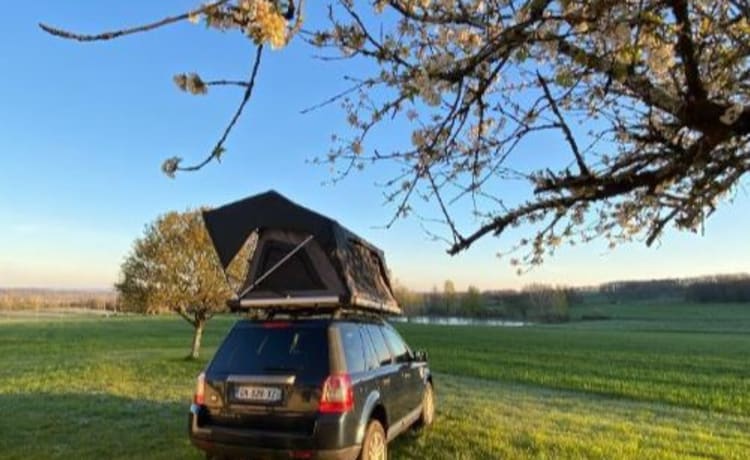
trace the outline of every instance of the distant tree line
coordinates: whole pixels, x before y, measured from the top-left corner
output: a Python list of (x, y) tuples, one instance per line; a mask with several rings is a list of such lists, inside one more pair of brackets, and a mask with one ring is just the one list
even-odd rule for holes
[(727, 275), (723, 276), (714, 276), (701, 278), (693, 281), (687, 285), (685, 292), (686, 300), (703, 303), (714, 302), (750, 302), (750, 276), (746, 275)]
[(599, 294), (611, 303), (617, 303), (650, 300), (648, 301), (659, 300), (668, 301), (672, 300), (704, 303), (719, 302), (750, 302), (750, 275), (744, 274), (736, 275), (714, 275), (697, 278), (681, 279), (664, 279), (610, 282), (599, 286)]
[(750, 275), (741, 274), (737, 275), (716, 275), (686, 279), (663, 279), (608, 282), (598, 286), (573, 288), (540, 284), (531, 284), (519, 290), (505, 290), (481, 291), (472, 285), (464, 292), (457, 291), (452, 280), (445, 281), (441, 291), (436, 285), (430, 292), (415, 292), (394, 281), (394, 292), (406, 316), (442, 316), (513, 319), (537, 322), (563, 322), (569, 319), (571, 306), (587, 303), (619, 303), (644, 301), (655, 302), (696, 302), (701, 303), (750, 302)]
[(576, 302), (575, 291), (571, 289), (540, 284), (533, 284), (525, 287), (519, 292), (513, 292), (495, 296), (500, 305), (505, 305), (507, 312), (525, 321), (530, 320), (538, 322), (547, 322), (552, 323), (569, 321), (569, 307)]
[(576, 290), (540, 284), (533, 284), (525, 287), (521, 290), (489, 291), (482, 292), (476, 286), (469, 286), (465, 292), (457, 292), (452, 281), (448, 280), (444, 283), (442, 291), (435, 287), (428, 293), (415, 292), (396, 282), (394, 288), (395, 295), (403, 311), (406, 316), (438, 316), (485, 318), (496, 318), (540, 322), (560, 322), (569, 320), (569, 307), (580, 300)]
[(656, 280), (643, 280), (617, 281), (605, 283), (599, 286), (599, 292), (611, 303), (634, 301), (664, 299), (662, 300), (679, 299), (684, 298), (685, 287), (682, 281), (678, 279), (658, 279)]
[(10, 288), (8, 289), (0, 289), (0, 310), (34, 310), (57, 309), (82, 309), (116, 311), (116, 296), (113, 291), (85, 290), (67, 290), (35, 288)]

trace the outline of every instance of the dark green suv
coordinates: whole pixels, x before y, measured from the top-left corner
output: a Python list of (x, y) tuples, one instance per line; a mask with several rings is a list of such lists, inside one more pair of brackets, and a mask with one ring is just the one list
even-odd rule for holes
[(382, 319), (364, 317), (242, 320), (234, 326), (203, 373), (198, 377), (197, 386), (189, 417), (190, 440), (210, 458), (357, 459), (387, 459), (388, 441), (415, 425), (429, 425), (434, 417), (435, 406), (432, 376), (423, 353), (413, 353), (394, 328)]

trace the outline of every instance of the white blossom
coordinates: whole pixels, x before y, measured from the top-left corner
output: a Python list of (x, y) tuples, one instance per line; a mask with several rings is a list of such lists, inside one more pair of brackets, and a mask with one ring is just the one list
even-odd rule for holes
[(733, 125), (739, 118), (742, 114), (744, 110), (744, 106), (739, 104), (733, 104), (726, 109), (724, 113), (720, 118), (721, 122), (726, 125)]

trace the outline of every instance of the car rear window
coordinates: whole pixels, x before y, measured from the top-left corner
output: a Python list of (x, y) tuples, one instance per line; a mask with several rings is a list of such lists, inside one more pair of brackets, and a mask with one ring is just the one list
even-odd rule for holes
[(220, 347), (207, 370), (208, 375), (249, 375), (292, 374), (310, 380), (323, 380), (329, 373), (327, 329), (324, 324), (301, 325), (280, 323), (241, 323), (234, 327)]

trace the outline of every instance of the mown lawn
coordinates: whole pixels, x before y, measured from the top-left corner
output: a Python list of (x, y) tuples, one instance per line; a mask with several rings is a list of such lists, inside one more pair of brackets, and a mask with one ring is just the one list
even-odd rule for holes
[[(633, 306), (597, 307), (614, 318), (610, 321), (576, 322), (565, 325), (507, 328), (398, 325), (414, 347), (427, 349), (436, 374), (439, 408), (437, 423), (425, 433), (407, 435), (393, 444), (393, 459), (583, 458), (747, 458), (750, 445), (750, 306), (716, 306), (711, 309)], [(201, 458), (186, 439), (186, 414), (195, 376), (206, 361), (184, 361), (190, 338), (189, 326), (177, 318), (97, 318), (0, 320), (0, 458)], [(223, 317), (212, 321), (204, 339), (203, 357), (209, 357), (235, 318)]]
[(596, 307), (612, 316), (612, 320), (575, 322), (561, 325), (518, 328), (425, 326), (406, 324), (399, 326), (413, 346), (428, 350), (434, 370), (453, 374), (539, 385), (543, 387), (576, 390), (595, 394), (658, 402), (750, 416), (750, 305), (667, 306), (618, 305), (610, 307)]

